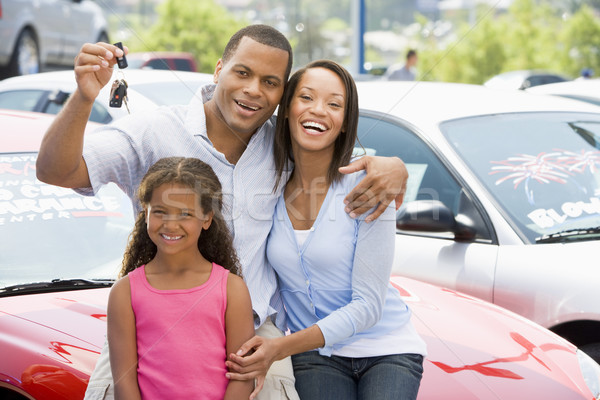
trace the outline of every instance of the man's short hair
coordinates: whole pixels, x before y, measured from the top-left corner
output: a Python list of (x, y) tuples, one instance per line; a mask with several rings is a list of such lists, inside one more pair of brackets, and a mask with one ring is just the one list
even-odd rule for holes
[(418, 55), (417, 54), (416, 50), (412, 49), (408, 50), (408, 51), (406, 55), (406, 58), (407, 60), (414, 56)]
[(233, 55), (237, 49), (243, 37), (247, 37), (259, 43), (286, 51), (288, 54), (288, 63), (284, 79), (286, 83), (291, 72), (293, 61), (292, 49), (290, 44), (286, 37), (280, 32), (271, 26), (260, 24), (255, 24), (244, 27), (235, 33), (230, 39), (224, 50), (222, 57), (223, 63), (226, 63)]

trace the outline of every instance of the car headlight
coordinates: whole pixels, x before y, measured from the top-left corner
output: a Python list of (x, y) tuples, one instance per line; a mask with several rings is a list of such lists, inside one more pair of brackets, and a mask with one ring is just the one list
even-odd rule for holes
[(591, 391), (595, 399), (600, 399), (600, 365), (596, 362), (584, 352), (580, 350), (577, 350), (577, 355), (582, 374), (586, 383), (588, 387)]

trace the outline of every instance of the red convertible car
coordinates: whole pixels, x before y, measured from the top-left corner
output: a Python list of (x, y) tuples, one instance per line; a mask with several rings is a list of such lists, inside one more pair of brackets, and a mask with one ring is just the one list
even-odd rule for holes
[[(2, 141), (0, 159), (0, 399), (81, 399), (105, 339), (106, 325), (106, 306), (109, 289), (120, 267), (120, 261), (133, 220), (130, 201), (118, 188), (109, 186), (95, 196), (84, 197), (70, 190), (43, 184), (35, 179), (36, 154), (43, 133), (53, 117), (49, 115), (1, 111)], [(462, 400), (567, 399), (600, 399), (600, 366), (573, 345), (549, 331), (511, 312), (461, 293), (402, 277), (392, 277), (392, 281), (413, 311), (413, 322), (429, 347), (419, 396), (419, 400), (458, 399)]]

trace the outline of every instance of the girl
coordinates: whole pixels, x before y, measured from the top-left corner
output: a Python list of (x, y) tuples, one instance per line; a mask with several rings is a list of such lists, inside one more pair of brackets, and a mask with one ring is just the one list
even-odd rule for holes
[(138, 197), (143, 207), (137, 219), (125, 254), (121, 276), (111, 290), (108, 305), (108, 338), (111, 366), (115, 384), (115, 398), (120, 399), (165, 399), (169, 398), (220, 399), (248, 399), (253, 387), (253, 381), (234, 381), (227, 383), (225, 362), (227, 354), (238, 349), (243, 342), (254, 335), (253, 318), (249, 293), (239, 273), (239, 267), (227, 226), (221, 214), (222, 202), (221, 184), (210, 166), (197, 159), (174, 157), (161, 159), (148, 170), (138, 189)]
[[(273, 226), (267, 244), (268, 259), (276, 271), (287, 311), (287, 321), (291, 334), (282, 338), (268, 339), (256, 336), (242, 346), (227, 364), (230, 368), (230, 377), (237, 379), (260, 378), (271, 363), (288, 355), (292, 355), (296, 387), (301, 399), (311, 400), (326, 399), (415, 399), (420, 385), (425, 345), (410, 322), (410, 311), (389, 281), (393, 259), (395, 228), (395, 212), (393, 206), (389, 207), (380, 218), (370, 223), (349, 217), (344, 211), (344, 193), (364, 177), (364, 173), (342, 176), (337, 169), (350, 161), (357, 137), (358, 111), (357, 91), (352, 78), (345, 69), (332, 61), (316, 61), (295, 73), (290, 79), (279, 107), (275, 145), (276, 169), (280, 180), (286, 170), (293, 169), (276, 209)], [(255, 353), (244, 357), (251, 349)]]

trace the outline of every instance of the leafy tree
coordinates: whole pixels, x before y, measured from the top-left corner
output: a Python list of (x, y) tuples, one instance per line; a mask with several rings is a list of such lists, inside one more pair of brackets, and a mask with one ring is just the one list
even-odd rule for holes
[(509, 9), (509, 13), (503, 16), (505, 30), (499, 33), (502, 38), (507, 56), (506, 62), (502, 68), (502, 72), (523, 69), (535, 69), (558, 70), (558, 51), (556, 33), (560, 28), (561, 19), (556, 10), (546, 3), (537, 2), (533, 0), (515, 0)]
[(560, 41), (563, 45), (563, 50), (559, 61), (561, 66), (564, 71), (572, 76), (578, 76), (582, 68), (592, 68), (596, 76), (600, 74), (600, 22), (590, 7), (584, 6), (579, 9), (572, 17), (568, 18), (560, 35)]
[(431, 42), (428, 50), (420, 52), (419, 71), (421, 80), (436, 80), (452, 82), (481, 83), (490, 77), (498, 73), (506, 60), (506, 55), (503, 44), (502, 30), (502, 24), (490, 17), (484, 15), (475, 26), (471, 27), (466, 24), (462, 25), (455, 41), (442, 50), (431, 48)]
[(588, 67), (600, 72), (600, 23), (590, 7), (583, 6), (572, 16), (565, 19), (562, 11), (546, 2), (531, 0), (515, 0), (506, 14), (495, 15), (490, 9), (480, 8), (477, 23), (472, 26), (466, 23), (461, 25), (455, 38), (440, 49), (437, 41), (421, 40), (419, 63), (420, 79), (472, 83), (480, 84), (494, 75), (503, 72), (522, 69), (543, 69), (566, 74), (575, 77), (583, 67)]
[(224, 8), (218, 5), (212, 0), (167, 0), (158, 6), (158, 20), (150, 29), (140, 34), (140, 47), (132, 46), (132, 51), (179, 51), (190, 52), (196, 56), (199, 71), (210, 73), (214, 71), (214, 67), (229, 39), (235, 32), (246, 24), (237, 20)]

